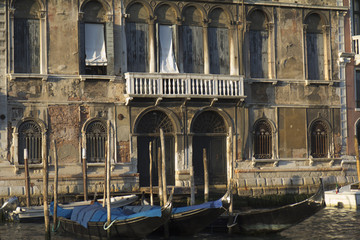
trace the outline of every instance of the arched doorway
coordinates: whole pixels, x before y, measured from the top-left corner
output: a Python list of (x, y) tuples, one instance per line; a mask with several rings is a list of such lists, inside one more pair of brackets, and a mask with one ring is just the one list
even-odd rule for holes
[(193, 141), (193, 162), (195, 185), (203, 185), (204, 183), (203, 149), (206, 149), (206, 153), (208, 165), (209, 181), (210, 185), (221, 184), (227, 184), (226, 145), (226, 127), (223, 119), (217, 112), (211, 111), (205, 111), (197, 116), (193, 123), (192, 130), (194, 134)]
[(149, 147), (149, 143), (152, 142), (152, 180), (153, 186), (158, 186), (158, 166), (157, 162), (158, 158), (158, 150), (161, 146), (160, 141), (160, 128), (163, 129), (165, 137), (165, 151), (166, 173), (167, 185), (175, 185), (175, 164), (174, 151), (175, 147), (174, 142), (174, 127), (169, 117), (162, 111), (155, 110), (147, 113), (140, 118), (136, 126), (135, 132), (137, 136), (138, 167), (140, 186), (143, 187), (149, 186), (150, 180), (150, 175), (149, 171), (150, 167)]

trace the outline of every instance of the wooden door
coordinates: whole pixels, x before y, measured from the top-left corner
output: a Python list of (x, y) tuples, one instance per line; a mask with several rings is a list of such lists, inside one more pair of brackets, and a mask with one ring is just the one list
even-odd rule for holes
[(218, 137), (198, 136), (193, 137), (193, 161), (194, 173), (195, 185), (204, 185), (204, 177), (203, 154), (203, 149), (206, 149), (208, 163), (209, 179), (209, 184), (226, 184), (227, 175), (226, 174), (226, 150), (225, 137)]
[[(158, 186), (158, 163), (157, 165), (158, 157), (158, 149), (161, 145), (160, 144), (160, 138), (158, 137), (142, 136), (138, 138), (138, 171), (140, 175), (139, 178), (141, 188), (142, 187), (148, 187), (150, 184), (150, 175), (149, 171), (150, 167), (149, 146), (150, 140), (153, 146), (152, 149), (152, 158), (153, 162), (152, 167), (152, 182), (153, 186)], [(166, 171), (166, 175), (167, 185), (175, 185), (175, 170), (174, 147), (174, 137), (165, 137), (165, 153)]]

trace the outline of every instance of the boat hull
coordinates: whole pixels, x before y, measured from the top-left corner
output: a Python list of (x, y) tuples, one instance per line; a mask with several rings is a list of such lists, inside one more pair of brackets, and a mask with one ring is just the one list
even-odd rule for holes
[[(163, 208), (161, 217), (140, 217), (129, 219), (116, 221), (111, 225), (109, 229), (109, 233), (111, 238), (125, 238), (138, 239), (143, 238), (157, 229), (170, 219), (172, 206), (168, 206)], [(104, 226), (105, 222), (88, 222), (87, 228), (76, 222), (62, 217), (58, 219), (60, 223), (60, 229), (67, 232), (78, 235), (77, 236), (89, 238), (96, 237), (102, 239), (106, 239), (108, 235), (108, 231), (104, 230)]]
[(273, 209), (255, 210), (246, 212), (242, 212), (233, 215), (234, 220), (232, 225), (227, 227), (235, 231), (239, 231), (243, 233), (252, 234), (259, 234), (279, 232), (284, 230), (294, 225), (299, 223), (313, 215), (320, 210), (325, 207), (324, 200), (324, 193), (322, 185), (316, 194), (310, 198), (298, 203), (292, 204), (277, 208)]
[(198, 209), (191, 211), (179, 214), (173, 214), (169, 222), (169, 228), (171, 235), (189, 235), (187, 236), (193, 235), (203, 230), (217, 219), (221, 214), (225, 212), (225, 208), (212, 208), (208, 209)]

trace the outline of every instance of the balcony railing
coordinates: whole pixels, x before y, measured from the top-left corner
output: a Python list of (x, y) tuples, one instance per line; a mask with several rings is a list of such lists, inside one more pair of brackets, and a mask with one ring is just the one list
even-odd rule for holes
[(353, 44), (353, 48), (355, 55), (355, 59), (356, 65), (360, 64), (360, 35), (354, 35), (356, 36), (352, 36)]
[(227, 98), (244, 98), (244, 83), (242, 76), (219, 75), (197, 74), (175, 74), (153, 73), (125, 73), (126, 85), (127, 94), (131, 97), (204, 97)]

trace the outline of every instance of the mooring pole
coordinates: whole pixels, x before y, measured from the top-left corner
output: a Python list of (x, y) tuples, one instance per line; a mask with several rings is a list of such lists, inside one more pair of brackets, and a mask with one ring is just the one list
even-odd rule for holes
[(204, 201), (206, 202), (208, 201), (209, 193), (209, 183), (208, 172), (208, 168), (206, 148), (203, 148), (203, 157), (204, 173)]
[(195, 204), (195, 187), (194, 172), (193, 166), (190, 167), (190, 171), (191, 191), (190, 200), (190, 204), (193, 205)]
[[(111, 220), (111, 204), (110, 183), (111, 179), (110, 164), (110, 122), (109, 119), (107, 123), (108, 137), (108, 143), (107, 148), (108, 146), (107, 153), (108, 151), (106, 162), (107, 167), (106, 178), (106, 184), (107, 202), (107, 226), (110, 226)], [(107, 235), (108, 239), (110, 239), (110, 235), (111, 227), (109, 227), (107, 231)]]
[(87, 201), (88, 199), (87, 182), (87, 170), (86, 153), (86, 149), (84, 148), (82, 148), (82, 160), (83, 180), (84, 196), (84, 201)]
[(48, 201), (48, 156), (45, 156), (44, 160), (43, 169), (43, 201), (44, 213), (45, 231), (45, 238), (46, 240), (51, 239), (50, 222), (49, 216)]
[(108, 154), (106, 150), (105, 155), (104, 171), (104, 178), (103, 193), (103, 207), (105, 207), (106, 203), (106, 197), (107, 181), (107, 158), (109, 154)]
[(150, 182), (150, 204), (152, 207), (153, 203), (153, 191), (152, 174), (152, 143), (150, 140), (149, 145), (149, 174), (150, 180), (149, 178)]
[[(163, 206), (165, 206), (167, 201), (167, 192), (166, 173), (166, 164), (165, 159), (166, 161), (165, 150), (165, 144), (164, 133), (162, 128), (160, 128), (160, 137), (161, 147), (162, 171), (161, 175), (162, 177), (162, 181), (163, 187), (162, 185), (163, 191)], [(169, 226), (167, 222), (164, 225), (164, 237), (167, 239), (169, 236)]]
[[(354, 144), (356, 156), (356, 163), (357, 169), (358, 181), (360, 182), (360, 165), (359, 150), (359, 145), (358, 140), (356, 135), (355, 134)], [(359, 184), (358, 188), (360, 189), (360, 184)]]
[(163, 205), (164, 207), (167, 201), (167, 191), (166, 174), (166, 164), (165, 159), (166, 161), (165, 150), (165, 144), (164, 133), (162, 128), (160, 128), (160, 136), (161, 146), (162, 164), (162, 171), (161, 176), (162, 174), (162, 179), (163, 187), (162, 185), (163, 191)]
[(158, 166), (158, 193), (160, 204), (161, 206), (163, 202), (163, 196), (162, 198), (163, 193), (162, 186), (162, 171), (161, 164), (162, 166), (161, 161), (162, 163), (161, 158), (161, 149), (159, 146), (157, 151), (158, 155), (158, 160), (157, 158)]
[(24, 167), (25, 175), (25, 183), (26, 199), (26, 203), (27, 207), (30, 207), (30, 181), (28, 165), (28, 150), (26, 147), (24, 150), (24, 161), (25, 169)]
[(54, 204), (53, 219), (53, 223), (55, 229), (57, 226), (57, 207), (58, 189), (58, 160), (57, 155), (56, 142), (55, 140), (53, 141), (54, 147), (54, 168), (55, 173), (54, 180)]

